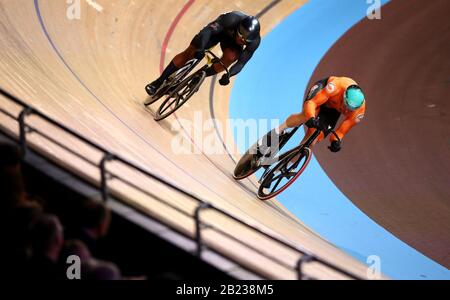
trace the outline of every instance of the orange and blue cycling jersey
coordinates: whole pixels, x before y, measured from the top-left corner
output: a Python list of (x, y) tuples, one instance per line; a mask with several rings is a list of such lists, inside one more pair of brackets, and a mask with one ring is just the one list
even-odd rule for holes
[[(353, 79), (346, 77), (338, 77), (332, 76), (321, 83), (319, 82), (311, 88), (310, 95), (303, 105), (303, 111), (308, 121), (311, 117), (316, 117), (320, 114), (321, 108), (325, 106), (326, 110), (332, 109), (338, 113), (333, 125), (334, 127), (340, 115), (344, 115), (344, 120), (336, 131), (336, 133), (341, 140), (355, 125), (362, 121), (364, 117), (366, 107), (365, 100), (362, 106), (355, 110), (349, 110), (344, 103), (344, 94), (348, 87), (357, 84)], [(338, 140), (334, 135), (330, 135), (330, 141)], [(317, 141), (323, 140), (324, 136), (322, 132)], [(315, 130), (310, 128), (306, 134), (310, 134)]]

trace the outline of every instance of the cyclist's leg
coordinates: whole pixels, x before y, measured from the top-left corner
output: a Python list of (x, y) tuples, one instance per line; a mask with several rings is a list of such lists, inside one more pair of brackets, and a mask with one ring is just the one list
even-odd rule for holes
[[(188, 48), (184, 51), (174, 57), (173, 61), (172, 61), (177, 68), (181, 68), (182, 67), (190, 60), (194, 58), (196, 52), (199, 51), (202, 46), (202, 32), (200, 32), (193, 38)], [(212, 37), (207, 43), (204, 49), (208, 49), (213, 47), (218, 44), (219, 40), (215, 37)]]
[(183, 66), (191, 59), (193, 58), (196, 51), (197, 51), (195, 47), (191, 44), (187, 49), (180, 53), (176, 55), (166, 68), (164, 70), (160, 77), (154, 81), (149, 85), (153, 86), (156, 89), (171, 75), (178, 70)]
[[(324, 107), (325, 106), (321, 107), (317, 115), (317, 117), (322, 125), (323, 127), (331, 126), (332, 129), (334, 129), (340, 116), (340, 112), (332, 108)], [(311, 148), (317, 143), (321, 141), (326, 137), (322, 131), (319, 136), (315, 139), (311, 145)], [(317, 129), (314, 129), (308, 128), (306, 135), (305, 133), (305, 137), (302, 141), (302, 143), (306, 141), (315, 131)]]
[[(281, 133), (285, 131), (286, 129), (291, 128), (297, 127), (303, 124), (307, 121), (307, 119), (303, 111), (302, 113), (294, 114), (292, 115), (287, 118), (285, 122), (280, 125), (277, 132)], [(314, 133), (315, 129), (311, 128), (308, 128), (302, 141), (301, 140), (301, 144), (307, 141), (308, 138)], [(317, 140), (313, 143), (313, 145), (318, 141), (319, 141), (324, 138), (322, 133)], [(316, 110), (316, 114), (317, 116), (320, 112), (320, 108), (319, 106)]]
[[(340, 116), (340, 112), (332, 108), (324, 107), (320, 107), (320, 109), (317, 115), (317, 117), (322, 125), (322, 126), (326, 127), (329, 125), (333, 129), (334, 129)], [(312, 128), (308, 128), (304, 138), (301, 143), (303, 143), (314, 133), (316, 129)], [(311, 148), (317, 143), (321, 141), (326, 137), (322, 131), (319, 136), (314, 140), (310, 147)]]
[(282, 130), (289, 128), (297, 127), (306, 122), (307, 121), (304, 112), (300, 112), (302, 113), (294, 114), (293, 114), (287, 118), (285, 122), (283, 123), (281, 127), (285, 127), (280, 129), (284, 129)]
[[(188, 61), (194, 58), (196, 52), (200, 50), (202, 42), (201, 40), (202, 38), (202, 32), (200, 32), (193, 38), (188, 48), (186, 49), (182, 52), (176, 55), (171, 62), (171, 63), (176, 70), (175, 71), (179, 69), (185, 65)], [(212, 40), (211, 39), (206, 46), (206, 50), (207, 49), (218, 43)], [(173, 72), (166, 76), (169, 77)]]
[(189, 47), (182, 52), (176, 55), (173, 59), (171, 63), (173, 63), (176, 68), (178, 69), (184, 66), (189, 60), (193, 59), (195, 54), (198, 50), (194, 45), (190, 44)]
[[(278, 153), (279, 149), (274, 147), (278, 147), (279, 143), (287, 128), (293, 128), (299, 126), (305, 122), (306, 122), (306, 118), (303, 113), (295, 114), (291, 115), (286, 121), (273, 131), (270, 132), (270, 136), (267, 137), (266, 146), (270, 151), (274, 153)], [(311, 135), (315, 132), (315, 129), (308, 128), (303, 139), (300, 144), (302, 144), (308, 140)], [(298, 160), (299, 156), (296, 156), (291, 160), (289, 165)], [(320, 108), (317, 108), (317, 113), (320, 113)], [(323, 139), (323, 135), (318, 137)], [(312, 145), (316, 143), (314, 142)]]
[[(335, 128), (340, 117), (341, 113), (335, 109), (326, 107), (323, 107), (319, 115), (319, 120), (323, 126), (327, 127), (330, 126), (332, 130), (333, 129)], [(326, 137), (322, 132), (319, 140), (318, 138), (318, 141), (322, 141), (321, 140)]]
[[(306, 118), (305, 114), (302, 112), (297, 114), (293, 114), (290, 116), (288, 118), (285, 122), (281, 124), (278, 130), (278, 132), (283, 132), (285, 129), (290, 128), (297, 127), (306, 122)], [(313, 85), (309, 91), (307, 96), (304, 102), (311, 100), (319, 91), (326, 87), (329, 78), (328, 77), (318, 81)], [(317, 110), (316, 115), (318, 114), (319, 110)], [(309, 130), (309, 134), (313, 131)], [(308, 135), (305, 136), (308, 137)]]
[[(314, 128), (308, 128), (306, 131), (305, 135), (301, 142), (300, 141), (300, 145), (305, 143), (314, 133), (317, 130)], [(311, 150), (315, 145), (315, 144), (319, 142), (324, 139), (324, 135), (322, 131), (319, 135), (312, 143), (309, 147)], [(293, 164), (299, 160), (302, 153), (299, 153), (299, 154), (293, 157), (289, 162), (287, 166), (289, 167)]]
[[(307, 132), (306, 132), (304, 137), (300, 144), (301, 144), (305, 143), (316, 130), (315, 128), (308, 128)], [(315, 145), (315, 144), (319, 142), (324, 139), (324, 135), (323, 132), (321, 132), (318, 137), (314, 140), (310, 146), (311, 150)]]
[[(154, 94), (161, 84), (171, 75), (177, 71), (182, 67), (190, 60), (194, 58), (196, 52), (199, 50), (201, 41), (200, 42), (201, 36), (199, 32), (192, 40), (188, 48), (183, 51), (175, 56), (169, 64), (164, 70), (160, 77), (147, 86), (146, 89), (149, 94)], [(212, 47), (218, 43), (218, 41), (212, 40), (208, 42), (207, 48)]]
[[(225, 38), (220, 41), (221, 49), (223, 53), (221, 61), (227, 69), (235, 62), (238, 60), (243, 50), (242, 47), (233, 42), (229, 41), (229, 39)], [(216, 63), (206, 71), (206, 77), (211, 76), (217, 74), (225, 70), (220, 63)]]
[[(221, 60), (225, 67), (229, 67), (235, 62), (238, 60), (241, 54), (241, 50), (235, 47), (228, 47), (223, 49), (223, 54), (221, 58)], [(222, 65), (218, 63), (214, 65), (214, 67), (217, 72), (221, 72), (225, 70), (224, 69)]]

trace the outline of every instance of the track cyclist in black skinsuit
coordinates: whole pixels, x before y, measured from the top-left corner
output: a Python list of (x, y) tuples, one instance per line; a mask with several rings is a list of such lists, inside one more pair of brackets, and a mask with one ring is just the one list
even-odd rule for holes
[[(175, 56), (159, 78), (146, 86), (146, 91), (150, 96), (154, 95), (163, 82), (172, 74), (182, 67), (190, 60), (194, 58), (201, 59), (205, 56), (205, 50), (211, 48), (220, 43), (223, 54), (221, 61), (227, 68), (236, 62), (230, 69), (230, 76), (236, 76), (251, 58), (261, 42), (260, 31), (260, 23), (256, 17), (247, 15), (238, 11), (233, 11), (221, 15), (214, 21), (202, 29), (192, 40), (190, 46), (184, 51)], [(207, 76), (212, 76), (225, 70), (220, 63), (216, 63), (207, 70)], [(218, 82), (224, 86), (229, 84), (230, 80), (226, 73)]]

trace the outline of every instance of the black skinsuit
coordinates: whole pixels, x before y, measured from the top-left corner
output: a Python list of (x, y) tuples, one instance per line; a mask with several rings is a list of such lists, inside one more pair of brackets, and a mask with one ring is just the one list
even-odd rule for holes
[(239, 54), (239, 57), (236, 63), (230, 68), (230, 76), (237, 75), (251, 58), (258, 47), (259, 47), (261, 40), (260, 36), (244, 47), (239, 45), (235, 41), (235, 37), (241, 21), (248, 16), (240, 12), (234, 11), (220, 15), (217, 19), (202, 29), (194, 38), (190, 44), (197, 49), (202, 50), (209, 49), (220, 43), (222, 49), (231, 48), (237, 50)]

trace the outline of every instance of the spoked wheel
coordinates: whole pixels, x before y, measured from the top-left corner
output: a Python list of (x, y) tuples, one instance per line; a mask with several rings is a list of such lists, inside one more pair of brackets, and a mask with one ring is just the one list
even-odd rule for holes
[[(235, 167), (233, 177), (237, 180), (241, 180), (246, 178), (250, 176), (256, 172), (264, 165), (271, 164), (271, 160), (281, 149), (289, 140), (295, 133), (299, 129), (297, 128), (286, 130), (285, 134), (281, 136), (277, 136), (273, 143), (278, 145), (277, 149), (271, 148), (271, 137), (275, 135), (274, 130), (270, 131), (265, 135), (256, 143), (249, 148), (239, 161)], [(264, 145), (267, 147), (260, 147), (260, 145)]]
[(192, 75), (180, 83), (174, 90), (169, 93), (157, 111), (154, 120), (158, 121), (162, 120), (166, 118), (177, 110), (192, 97), (192, 95), (196, 93), (204, 80), (206, 75), (205, 72), (201, 72)]
[(262, 200), (267, 200), (276, 196), (285, 190), (303, 173), (311, 158), (311, 150), (306, 147), (288, 153), (273, 167), (272, 167), (265, 173), (258, 191), (258, 198)]
[(180, 82), (185, 78), (192, 69), (198, 60), (194, 59), (187, 62), (186, 65), (181, 68), (167, 79), (160, 87), (153, 96), (149, 96), (144, 103), (145, 106), (148, 106), (154, 103), (170, 92), (175, 89)]

